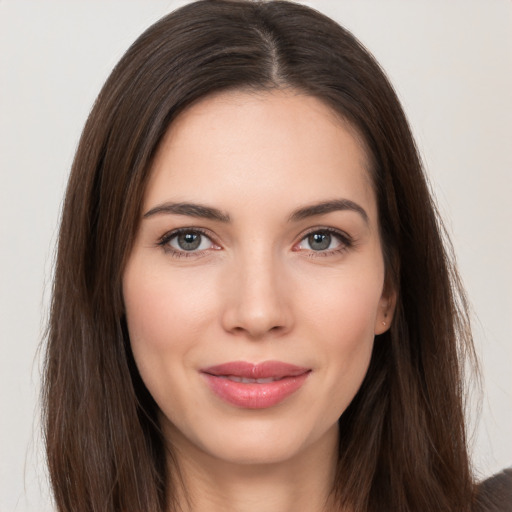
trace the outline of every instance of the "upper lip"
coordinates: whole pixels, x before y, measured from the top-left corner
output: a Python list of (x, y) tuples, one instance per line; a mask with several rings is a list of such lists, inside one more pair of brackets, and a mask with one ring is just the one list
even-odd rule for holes
[(201, 370), (204, 373), (215, 376), (232, 376), (250, 379), (261, 379), (270, 378), (279, 379), (287, 377), (295, 377), (311, 371), (311, 368), (302, 367), (279, 361), (267, 361), (259, 363), (253, 363), (242, 361), (232, 361), (205, 368)]

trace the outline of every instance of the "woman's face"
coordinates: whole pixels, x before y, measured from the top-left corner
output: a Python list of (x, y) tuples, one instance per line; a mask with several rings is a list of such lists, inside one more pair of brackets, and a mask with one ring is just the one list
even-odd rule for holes
[(132, 349), (141, 377), (160, 408), (163, 427), (179, 454), (197, 453), (215, 460), (242, 463), (265, 463), (291, 460), (321, 446), (331, 451), (337, 441), (337, 421), (355, 395), (368, 368), (375, 335), (385, 331), (392, 315), (393, 298), (384, 291), (384, 266), (379, 235), (376, 200), (367, 168), (366, 154), (353, 131), (319, 100), (294, 92), (277, 91), (269, 93), (229, 92), (206, 98), (182, 113), (169, 129), (155, 159), (145, 196), (140, 229), (124, 274), (123, 290)]

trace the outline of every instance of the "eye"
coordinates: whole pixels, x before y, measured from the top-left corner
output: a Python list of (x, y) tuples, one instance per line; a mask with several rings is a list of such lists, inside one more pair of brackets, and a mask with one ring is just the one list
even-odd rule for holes
[(325, 250), (332, 248), (331, 245), (333, 241), (333, 237), (330, 233), (322, 232), (317, 232), (309, 235), (305, 239), (310, 249), (317, 251)]
[(187, 253), (197, 253), (199, 252), (218, 248), (206, 234), (197, 229), (180, 229), (163, 236), (159, 243), (162, 246), (168, 251), (177, 255), (179, 254), (184, 255)]
[(325, 229), (317, 229), (319, 230), (312, 231), (302, 238), (298, 245), (296, 247), (297, 250), (302, 250), (318, 252), (324, 252), (329, 253), (342, 251), (346, 249), (351, 245), (351, 241), (348, 236), (333, 230)]

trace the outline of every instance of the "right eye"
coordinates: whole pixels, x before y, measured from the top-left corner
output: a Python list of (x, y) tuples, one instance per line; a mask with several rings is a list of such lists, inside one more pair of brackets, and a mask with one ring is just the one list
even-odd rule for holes
[(169, 233), (163, 236), (159, 243), (165, 250), (175, 256), (190, 256), (212, 249), (220, 249), (203, 231), (196, 229), (181, 229)]
[(180, 251), (199, 251), (209, 249), (213, 244), (209, 238), (203, 234), (197, 231), (184, 231), (186, 232), (181, 232), (174, 235), (168, 240), (167, 244), (174, 249)]

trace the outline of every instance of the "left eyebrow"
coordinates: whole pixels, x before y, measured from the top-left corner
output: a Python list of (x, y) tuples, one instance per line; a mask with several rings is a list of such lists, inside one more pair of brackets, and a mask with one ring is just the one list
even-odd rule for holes
[(367, 225), (369, 225), (369, 218), (367, 213), (359, 204), (347, 199), (337, 199), (333, 200), (325, 201), (302, 207), (294, 211), (289, 217), (289, 221), (296, 222), (306, 218), (325, 214), (337, 211), (345, 211), (347, 210), (356, 212), (361, 216)]

